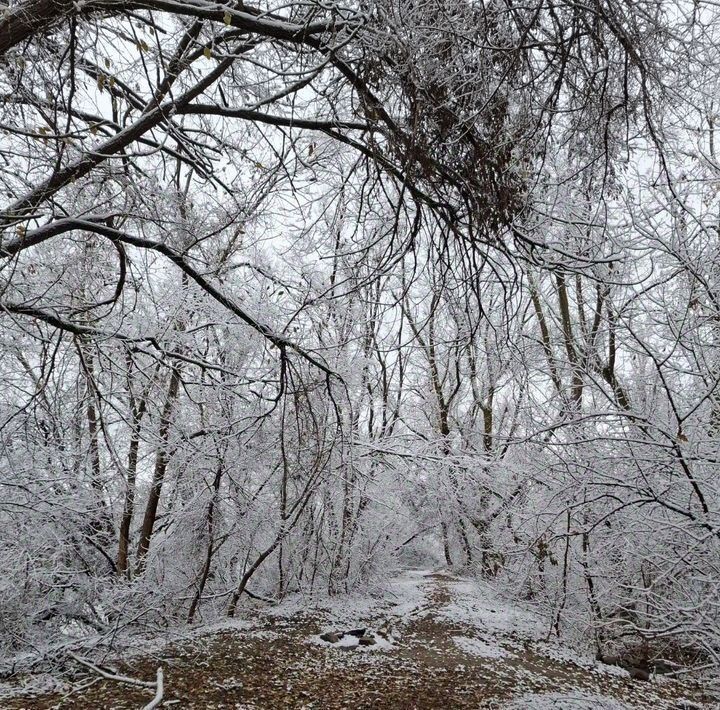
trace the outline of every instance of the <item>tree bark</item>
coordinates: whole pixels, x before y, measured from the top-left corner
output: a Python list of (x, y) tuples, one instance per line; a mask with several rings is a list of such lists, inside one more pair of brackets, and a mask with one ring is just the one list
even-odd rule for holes
[(165, 475), (170, 457), (170, 453), (168, 449), (169, 433), (175, 401), (177, 400), (181, 375), (179, 367), (173, 367), (169, 381), (167, 392), (160, 421), (159, 442), (151, 486), (141, 529), (137, 550), (137, 573), (141, 574), (145, 566), (145, 560), (150, 544), (157, 516), (157, 511)]
[(130, 534), (134, 509), (137, 469), (141, 428), (141, 423), (146, 411), (147, 398), (143, 397), (137, 407), (134, 400), (131, 394), (132, 430), (128, 453), (125, 496), (120, 526), (118, 551), (116, 568), (118, 575), (129, 576), (130, 571), (129, 562)]

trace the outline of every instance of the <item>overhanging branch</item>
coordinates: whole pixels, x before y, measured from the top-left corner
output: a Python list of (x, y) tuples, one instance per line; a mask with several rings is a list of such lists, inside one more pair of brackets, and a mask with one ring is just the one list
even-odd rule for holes
[[(37, 245), (53, 237), (76, 230), (91, 232), (105, 237), (115, 244), (119, 243), (126, 244), (161, 254), (175, 265), (218, 303), (232, 313), (282, 351), (291, 350), (328, 376), (339, 377), (330, 367), (308, 351), (287, 338), (274, 332), (270, 327), (251, 315), (237, 304), (234, 300), (214, 286), (207, 278), (194, 268), (181, 254), (162, 242), (129, 234), (109, 226), (106, 217), (92, 219), (81, 219), (69, 218), (56, 221), (31, 232), (19, 236), (11, 242), (0, 247), (0, 256), (14, 256), (28, 247)], [(6, 310), (20, 314), (36, 317), (60, 328), (79, 334), (98, 335), (102, 333), (82, 325), (64, 321), (58, 317), (32, 307), (15, 304), (6, 304)]]

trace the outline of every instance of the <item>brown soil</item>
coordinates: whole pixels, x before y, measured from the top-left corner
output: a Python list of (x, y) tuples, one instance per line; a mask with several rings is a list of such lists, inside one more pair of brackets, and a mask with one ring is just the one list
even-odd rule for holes
[[(479, 629), (446, 621), (433, 613), (450, 599), (449, 577), (426, 578), (431, 588), (427, 606), (404, 619), (368, 618), (364, 623), (375, 629), (391, 624), (397, 641), (391, 650), (365, 649), (350, 650), (307, 643), (308, 637), (321, 631), (321, 622), (306, 615), (288, 620), (264, 616), (251, 632), (237, 630), (220, 632), (166, 647), (154, 657), (149, 655), (113, 665), (121, 673), (152, 681), (159, 664), (165, 669), (165, 708), (209, 710), (214, 708), (272, 710), (287, 708), (334, 710), (422, 709), (505, 708), (510, 700), (529, 692), (579, 691), (615, 698), (637, 708), (676, 708), (676, 698), (690, 698), (703, 707), (711, 707), (701, 690), (671, 682), (645, 683), (614, 675), (602, 675), (569, 663), (548, 659), (531, 646), (508, 637), (508, 657), (484, 658), (465, 652), (452, 641), (453, 635), (482, 639)], [(14, 699), (1, 705), (8, 710), (64, 708), (138, 710), (151, 699), (153, 691), (95, 678), (89, 671), (83, 679), (93, 685), (68, 694)]]

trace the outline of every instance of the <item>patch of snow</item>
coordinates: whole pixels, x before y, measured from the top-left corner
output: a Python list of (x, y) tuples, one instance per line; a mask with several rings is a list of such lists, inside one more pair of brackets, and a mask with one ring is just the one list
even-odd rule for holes
[(579, 692), (529, 693), (504, 705), (507, 710), (633, 710), (633, 706), (628, 705), (613, 698)]
[(307, 643), (322, 646), (326, 648), (354, 648), (359, 647), (359, 641), (357, 637), (346, 635), (341, 638), (338, 642), (332, 643), (324, 640), (318, 635), (313, 635), (305, 638), (305, 643)]
[(360, 650), (367, 651), (373, 651), (377, 650), (388, 651), (394, 648), (392, 637), (387, 638), (377, 635), (373, 638), (375, 638), (376, 644), (369, 646), (359, 646)]
[(248, 631), (254, 628), (258, 622), (245, 619), (223, 619), (213, 623), (201, 625), (195, 628), (181, 629), (173, 637), (178, 639), (193, 638), (229, 631)]
[(243, 619), (223, 619), (213, 623), (203, 624), (193, 627), (171, 627), (163, 631), (163, 633), (158, 632), (153, 636), (142, 634), (129, 635), (117, 643), (116, 649), (122, 648), (123, 657), (129, 659), (142, 656), (161, 653), (169, 646), (173, 644), (208, 639), (216, 635), (229, 632), (248, 632), (256, 628), (256, 622)]
[(693, 701), (681, 697), (676, 700), (675, 706), (677, 710), (702, 710), (702, 706), (699, 705)]
[(522, 638), (531, 639), (538, 639), (543, 636), (545, 629), (541, 619), (535, 614), (505, 600), (488, 584), (470, 580), (461, 580), (448, 582), (452, 596), (451, 601), (438, 611), (438, 615), (452, 622), (464, 624), (480, 629), (487, 633), (508, 635), (512, 633)]
[(63, 693), (70, 690), (70, 686), (67, 682), (48, 673), (40, 673), (26, 678), (22, 678), (18, 685), (0, 682), (0, 699), (8, 699), (22, 695), (32, 697), (52, 693)]
[(596, 661), (593, 665), (593, 670), (598, 673), (606, 675), (610, 675), (628, 678), (630, 677), (630, 673), (626, 670), (616, 665), (611, 665)]
[(361, 619), (372, 615), (382, 609), (384, 602), (383, 597), (379, 598), (369, 594), (351, 594), (333, 597), (317, 597), (313, 598), (294, 595), (273, 608), (265, 610), (264, 614), (271, 618), (291, 620), (300, 616), (319, 617), (329, 621), (335, 620), (349, 626), (358, 624)]
[(251, 631), (246, 635), (251, 638), (272, 641), (277, 640), (283, 636), (279, 633), (271, 630), (265, 629), (260, 629)]
[(416, 613), (426, 605), (427, 595), (425, 588), (428, 583), (427, 577), (434, 573), (430, 570), (407, 570), (393, 579), (389, 585), (387, 591), (393, 598), (388, 613), (402, 618)]
[(242, 689), (244, 685), (242, 681), (238, 679), (234, 676), (223, 679), (222, 681), (215, 681), (211, 680), (210, 683), (214, 686), (224, 691), (230, 691), (235, 690)]
[(604, 675), (611, 675), (627, 678), (631, 676), (626, 670), (618, 666), (605, 664), (596, 660), (592, 657), (588, 655), (569, 647), (561, 646), (557, 643), (542, 641), (532, 644), (532, 650), (541, 655), (549, 659), (557, 661), (571, 663), (579, 667), (589, 671)]
[(426, 588), (430, 582), (424, 578), (434, 573), (430, 570), (409, 570), (389, 579), (383, 587), (361, 594), (353, 594), (332, 597), (322, 596), (309, 597), (298, 594), (284, 600), (275, 607), (262, 611), (266, 616), (279, 619), (291, 619), (300, 615), (310, 616), (340, 628), (352, 628), (366, 625), (369, 619), (381, 617), (395, 617), (400, 620), (416, 613), (427, 604)]
[(452, 639), (456, 646), (462, 650), (472, 655), (487, 658), (503, 658), (513, 655), (497, 643), (489, 643), (480, 639), (462, 636), (454, 636)]
[(354, 636), (345, 634), (337, 643), (331, 645), (338, 648), (357, 648), (359, 645), (359, 639)]

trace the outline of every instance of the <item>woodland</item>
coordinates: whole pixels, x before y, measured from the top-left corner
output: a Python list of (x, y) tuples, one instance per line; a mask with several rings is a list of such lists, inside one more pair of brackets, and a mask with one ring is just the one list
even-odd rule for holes
[(379, 584), (396, 568), (443, 567), (482, 580), (538, 609), (551, 636), (592, 647), (599, 658), (632, 650), (693, 673), (720, 674), (720, 158), (716, 153), (720, 100), (720, 5), (710, 0), (265, 0), (5, 0), (0, 13), (0, 674), (62, 661), (73, 640), (92, 636), (108, 646), (122, 633), (203, 624), (241, 615), (245, 606), (301, 595), (337, 597)]

